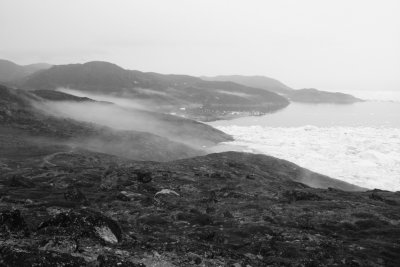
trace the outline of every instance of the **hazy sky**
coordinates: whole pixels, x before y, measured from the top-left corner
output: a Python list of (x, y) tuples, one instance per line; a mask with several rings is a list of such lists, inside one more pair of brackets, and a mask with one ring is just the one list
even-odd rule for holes
[(0, 58), (11, 60), (19, 64), (42, 62), (61, 64), (101, 60), (113, 62), (125, 68), (166, 73), (178, 73), (196, 75), (237, 74), (252, 75), (264, 75), (276, 78), (295, 88), (312, 87), (329, 90), (383, 90), (400, 90), (400, 0), (201, 0), (141, 0), (108, 0), (0, 0)]

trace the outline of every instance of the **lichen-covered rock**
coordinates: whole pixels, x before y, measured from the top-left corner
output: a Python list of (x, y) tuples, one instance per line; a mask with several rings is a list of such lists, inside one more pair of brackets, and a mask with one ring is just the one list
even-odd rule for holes
[(40, 224), (38, 230), (43, 232), (49, 231), (63, 235), (67, 235), (79, 238), (82, 237), (97, 238), (106, 243), (116, 243), (122, 240), (122, 232), (117, 222), (97, 212), (85, 210), (78, 211), (72, 211), (65, 213), (61, 213), (57, 214), (50, 219)]
[(137, 170), (134, 172), (137, 177), (138, 181), (142, 182), (143, 183), (148, 183), (152, 181), (152, 173), (148, 171), (144, 170)]
[(87, 201), (88, 201), (86, 197), (82, 191), (75, 187), (71, 187), (73, 188), (69, 188), (64, 194), (64, 198), (67, 200), (74, 202), (87, 203)]

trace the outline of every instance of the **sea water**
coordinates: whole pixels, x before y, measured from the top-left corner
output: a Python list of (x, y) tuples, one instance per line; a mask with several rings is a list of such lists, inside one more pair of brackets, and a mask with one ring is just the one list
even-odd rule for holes
[(221, 144), (218, 151), (229, 150), (233, 147), (237, 150), (265, 154), (288, 160), (313, 171), (367, 188), (376, 188), (394, 191), (400, 191), (400, 102), (392, 101), (369, 101), (347, 105), (321, 104), (306, 104), (292, 103), (286, 108), (278, 112), (259, 117), (245, 117), (227, 121), (217, 121), (209, 124), (233, 136), (236, 141)]

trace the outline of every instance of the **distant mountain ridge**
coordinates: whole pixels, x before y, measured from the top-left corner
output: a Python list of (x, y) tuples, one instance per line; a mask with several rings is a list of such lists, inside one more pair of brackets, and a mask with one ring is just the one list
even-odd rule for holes
[(27, 65), (23, 66), (7, 60), (4, 60), (0, 59), (0, 82), (11, 82), (23, 78), (40, 70), (49, 69), (52, 65), (45, 63), (40, 63)]
[(333, 92), (323, 91), (311, 88), (299, 89), (295, 89), (291, 88), (279, 81), (265, 76), (254, 76), (232, 75), (223, 75), (225, 76), (205, 77), (200, 77), (209, 81), (230, 81), (247, 86), (249, 86), (264, 89), (281, 95), (285, 97), (289, 100), (293, 102), (312, 103), (325, 103), (348, 104), (364, 101), (349, 94), (342, 93), (338, 92)]
[(143, 101), (156, 112), (167, 113), (202, 121), (210, 121), (252, 115), (261, 115), (281, 109), (287, 106), (290, 102), (351, 104), (362, 100), (351, 95), (340, 93), (327, 92), (315, 89), (304, 89), (296, 90), (275, 79), (263, 76), (252, 76), (230, 75), (211, 77), (195, 77), (187, 75), (162, 74), (151, 72), (143, 72), (135, 70), (128, 70), (112, 63), (100, 61), (94, 61), (81, 64), (56, 65), (52, 66), (44, 63), (21, 66), (6, 60), (0, 60), (0, 80), (27, 90), (54, 90), (60, 88), (69, 88), (94, 93), (98, 93)]
[(294, 89), (289, 87), (281, 82), (275, 79), (269, 77), (256, 75), (258, 76), (229, 75), (220, 75), (213, 77), (201, 76), (200, 78), (205, 80), (212, 81), (230, 81), (252, 87), (264, 89), (273, 92), (280, 94), (286, 94)]
[(312, 88), (304, 88), (306, 89), (292, 90), (288, 95), (289, 100), (296, 102), (311, 103), (327, 103), (346, 104), (350, 104), (363, 101), (363, 100), (355, 97), (349, 94), (342, 93), (338, 92), (332, 92), (322, 91)]
[(205, 81), (196, 77), (185, 75), (167, 75), (155, 73), (126, 70), (114, 64), (106, 62), (95, 61), (82, 64), (56, 65), (47, 70), (41, 71), (20, 80), (19, 85), (23, 88), (30, 90), (54, 90), (61, 87), (96, 93), (113, 95), (140, 100), (150, 100), (156, 108), (163, 112), (168, 112), (200, 120), (213, 120), (228, 117), (238, 113), (243, 114), (263, 114), (286, 107), (289, 103), (285, 98), (275, 93), (230, 82), (214, 81)]

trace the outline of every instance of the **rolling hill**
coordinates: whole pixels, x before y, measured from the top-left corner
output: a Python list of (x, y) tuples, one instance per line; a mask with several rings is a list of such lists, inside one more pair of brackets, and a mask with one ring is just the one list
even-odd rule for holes
[(248, 86), (264, 89), (281, 95), (285, 97), (292, 102), (311, 103), (322, 103), (345, 104), (349, 104), (362, 101), (364, 101), (351, 95), (337, 92), (333, 92), (323, 91), (315, 89), (293, 89), (289, 87), (277, 80), (268, 77), (262, 76), (253, 76), (231, 75), (225, 75), (227, 76), (204, 77), (200, 78), (210, 81), (229, 81)]
[(301, 89), (292, 91), (287, 95), (289, 99), (294, 102), (313, 103), (324, 103), (347, 104), (351, 104), (356, 102), (360, 102), (364, 100), (362, 100), (353, 96), (352, 95), (338, 92), (330, 92), (322, 91), (312, 88), (305, 89)]
[(33, 94), (20, 90), (11, 89), (0, 85), (0, 124), (2, 136), (0, 144), (0, 154), (13, 155), (17, 157), (29, 157), (29, 155), (45, 154), (49, 151), (69, 151), (77, 148), (90, 150), (138, 160), (155, 160), (162, 161), (204, 154), (203, 152), (182, 144), (157, 135), (146, 132), (117, 130), (100, 125), (76, 120), (65, 117), (55, 116), (35, 107), (44, 100)]
[(122, 107), (110, 102), (98, 101), (85, 97), (79, 97), (62, 92), (50, 90), (29, 91), (37, 96), (47, 100), (40, 108), (48, 111), (50, 110), (64, 117), (82, 121), (93, 122), (118, 129), (127, 130), (132, 130), (144, 132), (149, 132), (164, 137), (177, 142), (186, 144), (199, 149), (215, 145), (220, 142), (233, 141), (232, 137), (206, 124), (177, 116), (139, 109), (131, 107), (128, 108)]
[(40, 70), (42, 70), (50, 68), (51, 66), (50, 64), (42, 63), (32, 64), (23, 66), (19, 65), (7, 60), (4, 60), (0, 59), (0, 82), (12, 82), (16, 80), (21, 79)]
[(209, 81), (229, 81), (248, 86), (258, 88), (264, 89), (278, 94), (285, 95), (294, 90), (281, 82), (275, 79), (269, 77), (263, 76), (254, 76), (232, 75), (218, 75), (220, 76), (211, 77), (203, 76), (199, 78)]
[(46, 70), (35, 73), (20, 81), (19, 85), (23, 88), (29, 90), (54, 90), (58, 88), (68, 88), (95, 93), (106, 94), (145, 101), (157, 111), (173, 113), (187, 117), (205, 121), (226, 118), (240, 114), (263, 114), (286, 107), (289, 103), (286, 99), (272, 92), (256, 88), (248, 87), (231, 82), (211, 81), (205, 81), (199, 78), (185, 75), (167, 75), (155, 73), (148, 73), (137, 71), (126, 70), (114, 64), (96, 61), (82, 64), (58, 65)]

